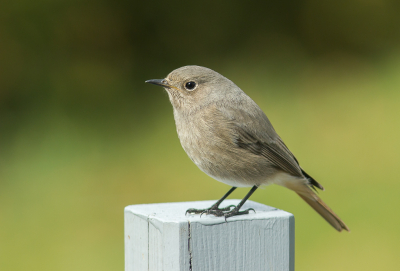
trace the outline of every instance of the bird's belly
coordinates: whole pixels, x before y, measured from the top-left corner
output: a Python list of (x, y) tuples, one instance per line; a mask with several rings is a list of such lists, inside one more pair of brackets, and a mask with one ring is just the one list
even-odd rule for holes
[[(207, 146), (198, 146), (194, 148), (183, 147), (190, 158), (202, 171), (211, 177), (230, 186), (241, 187), (247, 187), (257, 185), (265, 185), (269, 184), (269, 179), (278, 172), (264, 157), (256, 155), (234, 146), (220, 146), (217, 144), (207, 144)], [(193, 142), (192, 144), (197, 144)]]
[(198, 116), (191, 116), (194, 118), (184, 118), (176, 112), (175, 117), (178, 135), (182, 146), (189, 157), (200, 169), (208, 175), (217, 180), (232, 186), (242, 187), (268, 184), (268, 179), (278, 171), (265, 157), (255, 154), (236, 145), (231, 137), (230, 131), (218, 126), (213, 126), (213, 122), (207, 122), (204, 117)]

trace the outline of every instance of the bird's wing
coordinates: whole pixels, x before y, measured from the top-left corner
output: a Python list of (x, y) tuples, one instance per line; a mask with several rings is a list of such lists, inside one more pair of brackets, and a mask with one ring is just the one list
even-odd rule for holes
[[(255, 103), (251, 101), (253, 104), (250, 106), (232, 108), (226, 105), (219, 110), (229, 124), (231, 136), (234, 144), (243, 149), (267, 159), (276, 167), (295, 176), (303, 177), (302, 171), (295, 157), (289, 150), (275, 131), (271, 123), (263, 112)], [(253, 110), (249, 112), (248, 108), (252, 108)]]
[(260, 139), (253, 133), (245, 129), (239, 125), (234, 128), (235, 130), (236, 137), (233, 142), (239, 147), (261, 156), (267, 159), (276, 167), (282, 170), (295, 176), (303, 177), (301, 169), (296, 159), (293, 155), (287, 148), (279, 137), (275, 140), (264, 141)]

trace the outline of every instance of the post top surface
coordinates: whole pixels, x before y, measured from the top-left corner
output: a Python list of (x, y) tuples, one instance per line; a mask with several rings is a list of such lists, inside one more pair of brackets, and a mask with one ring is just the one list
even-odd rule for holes
[[(200, 214), (189, 214), (185, 215), (186, 210), (190, 208), (202, 209), (211, 207), (216, 201), (212, 200), (210, 201), (201, 201), (183, 202), (163, 203), (132, 205), (125, 207), (125, 212), (130, 212), (145, 219), (159, 220), (160, 222), (187, 223), (188, 221), (200, 223), (206, 225), (211, 225), (225, 223), (225, 217), (216, 217), (212, 215), (203, 215), (200, 218)], [(289, 217), (293, 216), (292, 214), (263, 204), (248, 200), (242, 207), (241, 210), (252, 208), (256, 211), (254, 214), (251, 210), (249, 214), (231, 217), (226, 219), (229, 222), (242, 220), (253, 220), (282, 217)], [(236, 205), (241, 201), (238, 199), (227, 199), (221, 204), (221, 208), (231, 205)]]

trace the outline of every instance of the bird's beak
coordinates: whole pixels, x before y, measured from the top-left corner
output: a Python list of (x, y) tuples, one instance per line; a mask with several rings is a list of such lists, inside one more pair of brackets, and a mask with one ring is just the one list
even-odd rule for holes
[(153, 79), (145, 81), (145, 83), (148, 83), (164, 87), (169, 88), (173, 87), (172, 86), (168, 84), (168, 82), (164, 79)]

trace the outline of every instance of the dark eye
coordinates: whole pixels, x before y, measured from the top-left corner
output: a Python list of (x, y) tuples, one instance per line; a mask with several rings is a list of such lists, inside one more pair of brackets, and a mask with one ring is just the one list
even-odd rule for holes
[(196, 83), (192, 81), (190, 81), (185, 84), (185, 88), (188, 90), (192, 90), (196, 87)]

